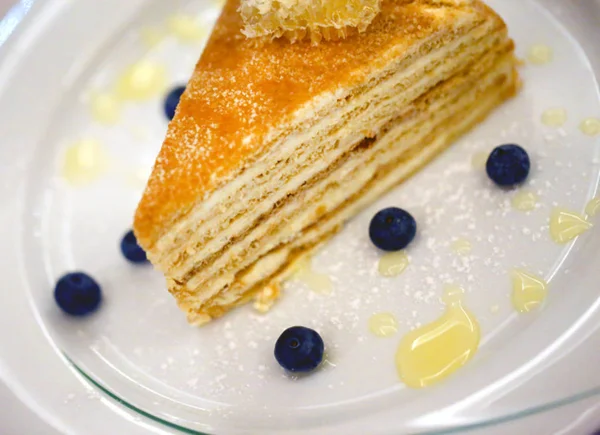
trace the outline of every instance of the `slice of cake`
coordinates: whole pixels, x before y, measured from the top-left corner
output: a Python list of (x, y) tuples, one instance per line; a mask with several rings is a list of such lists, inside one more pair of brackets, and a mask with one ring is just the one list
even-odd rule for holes
[(258, 43), (242, 35), (237, 0), (228, 1), (183, 96), (135, 216), (135, 233), (152, 263), (166, 275), (169, 289), (192, 324), (202, 324), (253, 298), (265, 310), (279, 294), (279, 282), (288, 275), (296, 262), (340, 229), (341, 225), (374, 199), (418, 170), (515, 92), (519, 86), (513, 47), (503, 20), (479, 0), (384, 0), (379, 14), (364, 33), (314, 46), (309, 40), (292, 43), (284, 39)]

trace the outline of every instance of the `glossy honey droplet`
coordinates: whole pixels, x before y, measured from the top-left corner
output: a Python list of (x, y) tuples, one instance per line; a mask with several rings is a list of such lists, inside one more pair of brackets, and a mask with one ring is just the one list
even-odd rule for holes
[(550, 233), (551, 237), (556, 243), (563, 244), (567, 243), (591, 228), (593, 224), (587, 221), (584, 216), (576, 212), (557, 207), (552, 211), (550, 219)]
[(115, 95), (107, 93), (101, 93), (95, 92), (90, 95), (90, 108), (93, 119), (99, 123), (107, 125), (115, 124), (120, 120), (121, 114), (121, 104), (119, 100)]
[(530, 47), (527, 58), (529, 62), (535, 65), (542, 65), (550, 63), (553, 59), (554, 55), (552, 48), (547, 45), (543, 44), (537, 44)]
[(397, 276), (398, 275), (405, 271), (409, 264), (409, 259), (405, 252), (402, 250), (400, 251), (387, 253), (381, 256), (378, 263), (378, 270), (381, 275), (387, 277)]
[(518, 312), (523, 313), (529, 312), (540, 307), (546, 299), (548, 291), (547, 289), (548, 285), (545, 280), (531, 273), (518, 269), (516, 269), (511, 272), (513, 287), (511, 299), (513, 306)]
[(422, 388), (438, 383), (466, 364), (474, 355), (478, 348), (480, 340), (480, 326), (474, 315), (463, 306), (463, 301), (464, 290), (455, 286), (448, 286), (443, 299), (446, 306), (445, 313), (438, 319), (412, 331), (402, 338), (396, 353), (396, 365), (400, 379), (408, 386), (414, 388)]
[(314, 292), (324, 294), (330, 294), (333, 290), (333, 285), (330, 277), (326, 274), (320, 273), (313, 270), (311, 260), (310, 258), (305, 258), (299, 262), (293, 275), (293, 279), (303, 282)]
[(544, 111), (541, 118), (543, 124), (549, 126), (554, 127), (558, 127), (562, 126), (566, 123), (567, 119), (567, 111), (562, 108), (552, 108)]
[(471, 160), (472, 169), (481, 170), (485, 169), (486, 163), (488, 158), (490, 154), (490, 152), (478, 152), (474, 154), (473, 153)]
[(148, 27), (140, 30), (140, 37), (145, 46), (149, 48), (153, 48), (157, 46), (164, 40), (165, 36), (165, 31), (157, 28), (152, 27)]
[(129, 66), (117, 80), (116, 91), (116, 95), (121, 99), (139, 101), (146, 100), (158, 95), (162, 95), (166, 87), (167, 82), (166, 77), (166, 71), (164, 66), (148, 61), (144, 60)]
[(86, 184), (95, 180), (106, 170), (107, 164), (107, 157), (103, 147), (98, 141), (91, 139), (83, 139), (68, 147), (65, 153), (62, 171), (63, 178), (70, 184), (75, 185), (81, 185)]
[(591, 217), (595, 216), (600, 210), (600, 196), (593, 198), (587, 203), (585, 210), (586, 214)]
[(585, 134), (589, 136), (596, 136), (600, 135), (600, 119), (592, 118), (586, 118), (580, 125), (580, 130)]
[(177, 14), (167, 18), (167, 25), (169, 30), (180, 42), (187, 43), (191, 43), (201, 41), (204, 39), (207, 34), (206, 30), (198, 22), (195, 17), (181, 14)]
[(460, 238), (462, 239), (457, 239), (452, 242), (451, 247), (452, 251), (459, 255), (463, 256), (466, 255), (470, 254), (472, 250), (472, 244), (469, 240)]
[(373, 315), (369, 318), (368, 325), (369, 331), (375, 335), (384, 338), (393, 336), (398, 330), (398, 323), (394, 315), (390, 313), (378, 313)]
[(526, 190), (521, 190), (514, 195), (511, 201), (511, 204), (514, 209), (520, 211), (531, 211), (535, 209), (537, 204), (538, 199), (537, 195), (533, 192)]

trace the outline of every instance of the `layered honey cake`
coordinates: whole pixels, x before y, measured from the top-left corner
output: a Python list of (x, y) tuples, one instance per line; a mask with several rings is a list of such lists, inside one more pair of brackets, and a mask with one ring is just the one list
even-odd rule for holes
[(244, 36), (238, 0), (228, 0), (176, 111), (135, 216), (134, 233), (153, 264), (165, 274), (169, 290), (192, 324), (203, 324), (250, 300), (265, 311), (279, 295), (279, 283), (291, 273), (293, 265), (338, 231), (344, 222), (389, 189), (413, 174), (518, 90), (514, 45), (501, 18), (479, 0), (382, 0), (381, 10), (365, 31), (315, 45), (308, 39), (291, 43), (285, 38), (257, 42)]

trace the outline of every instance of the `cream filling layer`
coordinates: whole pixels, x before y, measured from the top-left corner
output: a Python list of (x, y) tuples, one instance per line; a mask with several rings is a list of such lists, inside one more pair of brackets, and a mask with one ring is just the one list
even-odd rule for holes
[(467, 130), (513, 92), (515, 87), (514, 80), (508, 80), (502, 89), (495, 89), (491, 92), (477, 94), (480, 98), (476, 101), (471, 99), (471, 105), (465, 115), (457, 116), (452, 116), (443, 123), (445, 133), (439, 135), (426, 147), (420, 149), (418, 153), (382, 177), (363, 195), (353, 202), (336, 211), (333, 217), (314, 226), (295, 242), (268, 253), (249, 268), (250, 273), (242, 277), (243, 285), (237, 285), (229, 291), (220, 294), (213, 298), (206, 307), (200, 307), (187, 303), (182, 304), (188, 311), (188, 317), (191, 322), (200, 324), (211, 319), (204, 310), (210, 307), (218, 306), (229, 307), (233, 306), (245, 296), (248, 291), (260, 283), (277, 277), (282, 280), (286, 275), (285, 268), (297, 259), (298, 250), (309, 250), (334, 228), (339, 225), (391, 187), (404, 179), (426, 163), (448, 145), (457, 136)]
[[(512, 67), (512, 62), (506, 59), (504, 68), (479, 80), (478, 85), (473, 87), (453, 104), (447, 104), (448, 100), (439, 101), (431, 107), (435, 115), (431, 120), (428, 112), (423, 114), (410, 123), (401, 123), (380, 138), (364, 152), (359, 152), (338, 169), (296, 201), (286, 206), (280, 213), (273, 216), (268, 221), (254, 229), (249, 239), (255, 240), (260, 239), (260, 251), (255, 252), (246, 245), (234, 245), (208, 270), (201, 269), (186, 285), (186, 292), (190, 292), (189, 299), (194, 301), (194, 305), (201, 304), (215, 295), (224, 287), (232, 283), (237, 272), (247, 266), (247, 263), (259, 257), (280, 244), (298, 237), (300, 231), (315, 221), (315, 215), (321, 207), (326, 213), (336, 207), (354, 192), (354, 187), (363, 185), (376, 175), (377, 169), (386, 163), (413, 148), (419, 149), (421, 142), (433, 129), (462, 105), (470, 103), (469, 95), (474, 96), (496, 79), (505, 73), (504, 69)], [(286, 225), (274, 233), (276, 237), (264, 237), (277, 223), (288, 220)], [(247, 258), (246, 262), (228, 265), (232, 258)], [(300, 213), (285, 219), (301, 209)], [(375, 159), (373, 163), (369, 163), (371, 159)], [(408, 130), (408, 135), (403, 134)]]
[[(480, 77), (484, 72), (493, 68), (498, 59), (495, 53), (490, 53), (489, 58), (481, 60), (476, 67), (470, 69), (467, 76), (456, 77), (440, 86), (409, 107), (404, 117), (396, 118), (395, 123), (403, 123), (402, 132), (414, 132), (419, 123), (427, 122), (432, 112), (436, 113), (444, 110), (444, 106), (454, 99), (458, 99), (471, 88), (475, 82), (480, 86), (485, 85), (485, 80)], [(286, 220), (296, 210), (288, 204), (281, 209), (274, 211), (279, 221)], [(237, 243), (232, 245), (245, 249), (249, 248), (253, 240), (257, 240), (261, 237), (254, 232)], [(234, 261), (239, 256), (237, 252), (227, 249), (220, 253), (222, 259), (227, 258)], [(196, 279), (201, 270), (210, 276), (216, 270), (212, 269), (210, 264), (196, 269)], [(314, 195), (316, 190), (309, 186), (309, 192), (302, 192), (302, 197), (305, 201), (310, 199), (310, 194)], [(228, 267), (226, 263), (219, 262), (215, 265), (220, 271)], [(344, 171), (350, 171), (355, 168), (346, 164)], [(405, 147), (404, 142), (400, 141), (397, 147)], [(293, 228), (294, 232), (289, 233), (293, 234), (302, 228)], [(268, 225), (260, 225), (261, 228), (267, 229)], [(253, 225), (249, 221), (246, 226)], [(270, 215), (271, 222), (274, 216)], [(330, 175), (325, 181), (330, 180)], [(323, 180), (320, 185), (325, 185)], [(200, 283), (194, 282), (194, 286)], [(355, 162), (356, 166), (360, 162)]]
[[(301, 185), (329, 167), (333, 162), (361, 141), (367, 131), (374, 135), (391, 119), (411, 110), (413, 106), (406, 102), (406, 94), (413, 101), (439, 83), (439, 79), (448, 79), (450, 74), (455, 72), (458, 64), (463, 66), (476, 59), (482, 61), (479, 57), (489, 46), (493, 46), (494, 39), (490, 38), (488, 44), (484, 44), (476, 51), (470, 51), (457, 59), (457, 63), (449, 63), (445, 66), (432, 71), (401, 96), (394, 88), (399, 83), (396, 79), (388, 81), (377, 90), (377, 94), (392, 96), (377, 101), (378, 96), (370, 94), (357, 99), (354, 104), (348, 104), (350, 113), (362, 112), (338, 128), (335, 134), (325, 137), (318, 130), (319, 126), (311, 129), (298, 147), (302, 149), (287, 165), (278, 164), (282, 156), (276, 156), (275, 162), (265, 162), (257, 169), (264, 173), (272, 172), (269, 168), (280, 166), (287, 166), (273, 176), (271, 181), (260, 184), (254, 183), (245, 187), (245, 192), (236, 193), (236, 205), (222, 210), (222, 214), (200, 225), (188, 241), (184, 257), (188, 258), (180, 264), (176, 261), (163, 265), (168, 268), (168, 275), (177, 280), (182, 280), (188, 271), (229, 243), (232, 236), (241, 232), (248, 226), (247, 222), (257, 219), (271, 210), (273, 205), (298, 189)], [(218, 228), (219, 232), (211, 239), (206, 240), (206, 228)], [(332, 118), (323, 118), (324, 126), (330, 126), (338, 122), (337, 115)], [(167, 263), (183, 255), (178, 251), (164, 259)], [(292, 178), (289, 176), (309, 166), (308, 170), (302, 171), (300, 176)], [(430, 79), (430, 74), (436, 77), (435, 82)], [(496, 47), (506, 49), (507, 44)], [(492, 57), (493, 53), (489, 53), (488, 58)], [(398, 107), (404, 110), (399, 113)]]
[[(272, 151), (268, 153), (253, 166), (245, 170), (240, 176), (221, 188), (186, 217), (176, 224), (173, 231), (164, 236), (151, 251), (152, 259), (163, 271), (170, 272), (171, 265), (178, 261), (182, 244), (188, 244), (191, 236), (200, 245), (203, 238), (213, 236), (214, 227), (212, 218), (219, 217), (220, 212), (225, 211), (231, 216), (244, 212), (245, 207), (240, 200), (249, 201), (253, 198), (245, 192), (245, 187), (250, 185), (255, 186), (276, 180), (283, 174), (271, 171), (273, 162), (283, 162), (290, 159), (302, 165), (302, 158), (308, 159), (311, 154), (299, 156), (298, 151), (306, 142), (330, 131), (345, 121), (348, 115), (359, 107), (371, 106), (385, 95), (383, 88), (375, 87), (352, 99), (354, 104), (349, 106), (344, 99), (331, 98), (332, 114), (328, 117), (324, 117), (310, 128), (287, 136), (269, 147)], [(494, 32), (496, 23), (489, 22), (472, 30), (467, 34), (424, 57), (417, 60), (409, 66), (391, 75), (386, 81), (389, 87), (397, 86), (415, 79), (425, 71), (426, 76), (419, 84), (423, 89), (413, 87), (406, 90), (407, 94), (398, 96), (406, 104), (455, 72), (457, 68), (467, 63), (469, 57), (479, 56), (488, 49), (498, 43), (500, 38), (505, 38), (505, 32)], [(351, 146), (351, 139), (347, 139), (338, 147)], [(427, 69), (436, 64), (441, 64), (436, 70)], [(443, 63), (450, 55), (453, 61)], [(270, 178), (263, 175), (267, 173), (272, 173)], [(196, 253), (192, 252), (190, 256), (195, 257)], [(366, 126), (370, 131), (373, 126)], [(286, 192), (280, 192), (283, 197)], [(351, 95), (351, 90), (346, 94)], [(485, 37), (483, 41), (478, 40)]]

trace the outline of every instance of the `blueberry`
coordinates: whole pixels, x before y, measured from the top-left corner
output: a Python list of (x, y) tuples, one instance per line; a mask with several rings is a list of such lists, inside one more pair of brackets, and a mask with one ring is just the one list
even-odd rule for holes
[(372, 219), (369, 228), (369, 235), (374, 245), (380, 249), (386, 251), (397, 251), (403, 249), (411, 243), (415, 236), (417, 227), (415, 219), (409, 213), (402, 209), (394, 207), (390, 207), (379, 211)]
[(75, 316), (83, 316), (94, 312), (98, 307), (102, 298), (100, 287), (96, 281), (88, 275), (82, 272), (69, 273), (60, 278), (57, 283), (54, 290), (54, 297), (56, 302), (65, 313)]
[(130, 231), (126, 233), (121, 242), (121, 249), (122, 253), (127, 260), (133, 263), (143, 263), (147, 262), (147, 257), (145, 252), (141, 246), (138, 243), (133, 231)]
[(510, 187), (520, 184), (525, 181), (528, 176), (531, 166), (529, 157), (527, 153), (522, 147), (512, 144), (497, 146), (491, 153), (486, 164), (486, 170), (489, 177), (496, 184), (503, 187)]
[(324, 343), (320, 335), (315, 330), (300, 326), (294, 326), (285, 330), (278, 339), (275, 345), (274, 354), (276, 359), (281, 366), (285, 369), (292, 372), (309, 372), (315, 369), (322, 362), (324, 350)]
[(176, 87), (168, 93), (165, 99), (164, 106), (165, 114), (168, 119), (171, 120), (174, 118), (177, 106), (178, 106), (180, 99), (186, 88), (184, 85)]

